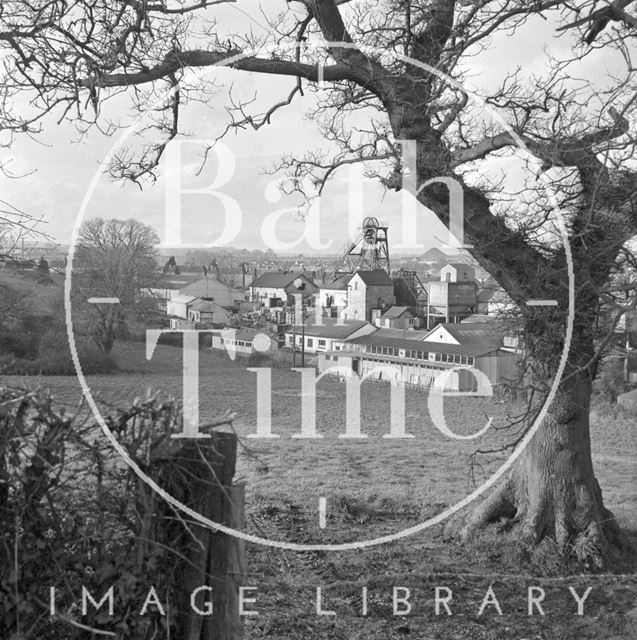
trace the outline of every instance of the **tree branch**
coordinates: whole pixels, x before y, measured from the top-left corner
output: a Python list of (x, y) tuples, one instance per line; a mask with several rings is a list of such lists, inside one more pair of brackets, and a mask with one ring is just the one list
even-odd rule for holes
[(627, 26), (637, 29), (637, 18), (625, 11), (625, 7), (633, 3), (635, 0), (615, 0), (607, 6), (594, 11), (585, 17), (558, 28), (557, 30), (561, 31), (591, 23), (589, 28), (584, 37), (584, 41), (590, 45), (611, 21), (622, 22)]
[(421, 61), (434, 66), (440, 60), (440, 56), (452, 32), (454, 20), (455, 6), (455, 0), (435, 0), (428, 9), (429, 19), (427, 26), (419, 36), (413, 40), (412, 53), (413, 57)]
[(342, 64), (329, 65), (321, 70), (320, 65), (283, 60), (261, 58), (248, 56), (224, 65), (224, 61), (240, 55), (240, 50), (230, 50), (222, 52), (215, 51), (193, 50), (192, 51), (174, 52), (165, 57), (161, 63), (154, 67), (130, 73), (117, 73), (98, 76), (94, 79), (88, 78), (81, 79), (78, 84), (83, 88), (103, 87), (123, 87), (144, 84), (165, 78), (187, 67), (203, 67), (219, 65), (234, 69), (259, 73), (300, 77), (317, 83), (320, 77), (326, 81), (354, 80), (350, 67)]
[[(530, 152), (547, 166), (578, 166), (584, 162), (588, 162), (594, 147), (626, 134), (629, 130), (629, 122), (622, 114), (611, 107), (609, 111), (614, 120), (612, 125), (605, 127), (576, 139), (558, 139), (549, 143), (541, 143), (523, 134), (518, 135)], [(475, 145), (457, 150), (451, 154), (452, 164), (456, 166), (486, 157), (491, 152), (510, 146), (517, 146), (517, 141), (511, 132), (504, 132), (484, 139)]]

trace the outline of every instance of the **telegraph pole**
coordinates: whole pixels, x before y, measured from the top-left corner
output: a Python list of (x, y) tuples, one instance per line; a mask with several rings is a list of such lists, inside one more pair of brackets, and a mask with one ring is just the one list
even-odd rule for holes
[[(302, 342), (301, 363), (301, 367), (305, 367), (305, 326), (304, 322), (303, 322), (302, 327)], [(302, 320), (303, 320), (303, 316), (302, 315)]]
[(299, 317), (303, 326), (302, 333), (302, 341), (301, 350), (302, 366), (304, 366), (305, 333), (305, 328), (303, 322), (302, 294), (298, 293), (294, 294), (294, 316), (293, 339), (293, 365), (296, 366), (296, 342), (297, 328), (299, 321)]

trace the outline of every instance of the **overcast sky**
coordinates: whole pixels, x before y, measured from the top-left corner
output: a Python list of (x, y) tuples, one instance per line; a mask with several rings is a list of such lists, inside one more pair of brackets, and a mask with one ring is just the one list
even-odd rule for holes
[[(164, 241), (167, 184), (172, 194), (180, 183), (184, 188), (203, 188), (219, 177), (219, 165), (213, 158), (199, 178), (194, 176), (201, 148), (189, 145), (184, 150), (181, 166), (162, 167), (157, 182), (142, 190), (130, 183), (116, 183), (103, 175), (92, 192), (89, 188), (121, 134), (108, 138), (95, 129), (80, 143), (73, 125), (50, 120), (39, 139), (19, 138), (10, 150), (0, 150), (0, 160), (11, 159), (10, 169), (16, 173), (33, 173), (24, 178), (12, 180), (0, 176), (2, 198), (33, 215), (44, 217), (48, 224), (43, 229), (59, 242), (68, 244), (74, 224), (86, 200), (85, 217), (135, 217), (155, 227)], [(250, 248), (265, 248), (263, 224), (269, 214), (282, 208), (295, 206), (296, 200), (283, 198), (278, 202), (270, 202), (264, 194), (276, 176), (264, 174), (263, 169), (273, 165), (281, 153), (301, 153), (307, 149), (321, 146), (321, 139), (313, 123), (303, 115), (310, 103), (299, 100), (293, 106), (278, 112), (270, 125), (257, 132), (245, 131), (224, 140), (234, 159), (235, 167), (228, 181), (217, 189), (236, 202), (241, 212), (241, 224), (226, 244)], [(363, 187), (362, 206), (351, 207), (350, 195), (353, 183), (347, 169), (342, 169), (330, 184), (320, 202), (320, 239), (323, 252), (338, 253), (346, 241), (348, 232), (357, 225), (363, 215), (373, 215), (390, 224), (390, 244), (394, 250), (401, 251), (403, 231), (401, 223), (402, 195), (384, 192), (378, 183), (366, 182)], [(554, 24), (537, 18), (513, 36), (499, 35), (490, 50), (472, 62), (470, 89), (482, 87), (520, 65), (527, 74), (545, 72), (545, 48), (557, 54), (568, 46), (567, 41), (556, 39)], [(220, 201), (211, 195), (185, 194), (180, 200), (183, 209), (182, 240), (185, 244), (207, 244), (219, 240), (224, 216)], [(234, 91), (247, 96), (256, 90), (262, 100), (280, 100), (294, 84), (292, 78), (277, 78), (210, 68), (206, 73), (226, 89), (232, 81)], [(212, 138), (222, 131), (226, 121), (224, 89), (220, 89), (213, 108), (197, 106), (188, 111), (181, 128), (201, 139)], [(241, 0), (216, 12), (223, 23), (235, 28), (260, 20), (255, 2)], [(446, 240), (445, 230), (430, 213), (423, 210), (416, 240), (423, 251)], [(277, 227), (281, 241), (292, 241), (302, 235), (304, 222), (288, 214)], [(601, 77), (608, 71), (600, 59), (580, 69), (585, 77)], [(286, 251), (319, 253), (318, 249), (304, 242)], [(105, 107), (112, 117), (123, 111), (123, 102)], [(281, 9), (286, 4), (282, 1), (267, 4)], [(251, 21), (241, 10), (254, 16)]]

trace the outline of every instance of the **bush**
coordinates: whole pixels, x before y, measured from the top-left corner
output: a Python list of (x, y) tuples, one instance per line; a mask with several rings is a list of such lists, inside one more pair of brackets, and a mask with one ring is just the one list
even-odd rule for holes
[(600, 370), (593, 384), (593, 398), (596, 404), (606, 404), (615, 405), (617, 401), (617, 397), (629, 389), (629, 385), (624, 381), (623, 364), (620, 360), (610, 360), (605, 362), (601, 365)]
[[(28, 375), (75, 375), (76, 371), (72, 358), (70, 348), (65, 335), (61, 336), (56, 332), (49, 331), (41, 338), (37, 355), (33, 358), (21, 357), (14, 351), (0, 358), (0, 371), (5, 374)], [(114, 357), (99, 350), (97, 346), (85, 340), (76, 340), (79, 359), (84, 375), (113, 373), (119, 370)]]
[[(153, 545), (153, 527), (161, 532), (166, 521), (155, 516), (162, 506), (158, 497), (129, 469), (113, 464), (111, 446), (94, 437), (95, 427), (89, 422), (77, 419), (57, 410), (46, 393), (0, 386), (0, 639), (5, 640), (82, 640), (93, 636), (85, 627), (97, 628), (115, 637), (143, 640), (171, 636), (175, 620), (162, 618), (153, 608), (146, 616), (138, 616), (138, 606), (151, 584), (175, 600), (174, 569), (179, 558), (169, 545)], [(165, 467), (162, 456), (171, 433), (180, 430), (181, 416), (178, 407), (150, 398), (120, 410), (106, 421), (136, 463), (161, 469)], [(79, 612), (75, 598), (83, 586), (97, 596), (114, 586), (114, 618), (91, 608), (85, 617)], [(48, 615), (49, 587), (59, 589), (56, 598), (58, 618)], [(67, 621), (79, 618), (85, 628)]]

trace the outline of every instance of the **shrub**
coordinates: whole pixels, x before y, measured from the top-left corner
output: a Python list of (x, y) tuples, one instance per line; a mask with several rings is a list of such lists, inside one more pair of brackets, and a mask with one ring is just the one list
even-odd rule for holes
[(620, 360), (610, 360), (605, 362), (601, 365), (600, 370), (593, 384), (593, 398), (597, 404), (606, 404), (615, 405), (617, 401), (617, 397), (630, 388), (624, 381), (623, 364)]
[[(95, 426), (56, 410), (50, 397), (42, 392), (0, 387), (0, 638), (8, 640), (80, 640), (94, 636), (85, 627), (97, 628), (114, 636), (144, 640), (171, 635), (167, 626), (175, 621), (161, 617), (153, 608), (144, 617), (136, 614), (150, 583), (163, 595), (172, 587), (177, 556), (169, 545), (153, 544), (153, 526), (161, 532), (166, 521), (155, 520), (164, 503), (129, 469), (113, 463), (111, 446), (94, 437)], [(149, 398), (119, 410), (116, 417), (106, 418), (112, 430), (132, 458), (150, 473), (156, 471), (155, 459), (166, 460), (156, 451), (164, 452), (169, 435), (180, 429), (180, 411), (171, 404)], [(84, 586), (98, 598), (114, 586), (114, 616), (90, 608), (79, 624), (67, 621), (80, 617), (76, 598)], [(49, 616), (49, 587), (56, 587), (57, 618)]]
[[(5, 374), (30, 375), (75, 375), (76, 371), (72, 358), (70, 348), (65, 335), (61, 336), (57, 332), (49, 331), (44, 335), (39, 343), (37, 356), (33, 358), (21, 357), (16, 352), (5, 354), (0, 360), (0, 370)], [(77, 343), (78, 356), (84, 375), (113, 373), (119, 370), (114, 357), (99, 350), (97, 346), (85, 340), (79, 339)]]

